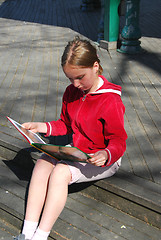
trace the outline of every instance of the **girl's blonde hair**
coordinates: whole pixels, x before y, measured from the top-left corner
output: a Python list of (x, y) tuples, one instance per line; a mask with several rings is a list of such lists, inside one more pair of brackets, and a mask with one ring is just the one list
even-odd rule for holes
[(83, 68), (92, 68), (95, 62), (98, 62), (99, 66), (98, 75), (101, 75), (103, 71), (103, 69), (101, 65), (100, 64), (100, 60), (97, 54), (97, 52), (96, 47), (95, 47), (87, 40), (83, 40), (78, 37), (75, 37), (73, 41), (68, 42), (67, 46), (66, 46), (63, 54), (61, 60), (61, 64), (63, 68), (66, 64), (70, 64), (74, 66), (79, 66)]

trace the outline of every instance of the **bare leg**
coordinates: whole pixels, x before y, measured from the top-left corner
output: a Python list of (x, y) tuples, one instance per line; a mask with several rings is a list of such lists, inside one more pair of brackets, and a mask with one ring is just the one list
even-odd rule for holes
[(68, 166), (64, 164), (57, 164), (56, 166), (51, 173), (49, 182), (47, 195), (43, 212), (39, 227), (42, 230), (46, 232), (50, 231), (53, 225), (59, 216), (65, 205), (67, 197), (68, 191), (68, 185), (71, 180), (71, 173)]
[(38, 222), (44, 203), (46, 195), (49, 178), (52, 171), (54, 167), (55, 166), (51, 163), (42, 159), (37, 160), (37, 161), (33, 171), (32, 176), (30, 183), (29, 192), (26, 211), (25, 220), (36, 222)]

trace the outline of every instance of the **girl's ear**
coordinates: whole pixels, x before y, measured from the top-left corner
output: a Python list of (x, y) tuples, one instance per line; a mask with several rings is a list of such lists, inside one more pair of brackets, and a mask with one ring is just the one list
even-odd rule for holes
[(99, 67), (99, 63), (96, 61), (95, 63), (94, 61), (93, 68), (94, 69), (96, 73), (98, 73)]

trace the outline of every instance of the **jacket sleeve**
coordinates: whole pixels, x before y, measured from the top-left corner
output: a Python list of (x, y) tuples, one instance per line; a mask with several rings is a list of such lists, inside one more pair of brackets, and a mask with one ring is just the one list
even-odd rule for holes
[(47, 128), (47, 132), (46, 136), (53, 136), (64, 135), (72, 133), (71, 124), (71, 122), (68, 115), (67, 108), (67, 97), (69, 93), (67, 93), (67, 89), (64, 94), (62, 104), (62, 108), (61, 112), (60, 119), (56, 121), (46, 122)]
[(108, 161), (106, 162), (106, 166), (108, 166), (112, 164), (117, 161), (120, 157), (122, 157), (126, 149), (126, 142), (127, 136), (126, 132), (124, 128), (124, 118), (125, 108), (120, 98), (120, 101), (117, 101), (111, 104), (110, 105), (105, 113), (104, 122), (105, 120), (104, 129), (104, 133), (105, 139), (107, 142), (107, 148), (105, 149), (108, 155)]

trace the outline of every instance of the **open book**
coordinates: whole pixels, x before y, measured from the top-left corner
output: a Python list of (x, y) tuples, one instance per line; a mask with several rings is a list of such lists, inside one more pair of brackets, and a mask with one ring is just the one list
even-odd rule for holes
[(82, 162), (86, 162), (87, 159), (91, 157), (90, 156), (79, 149), (75, 147), (68, 146), (61, 146), (49, 144), (46, 144), (38, 134), (31, 132), (33, 131), (28, 130), (25, 128), (19, 123), (7, 116), (7, 118), (14, 126), (25, 138), (29, 143), (30, 145), (39, 150), (58, 160), (78, 161)]

